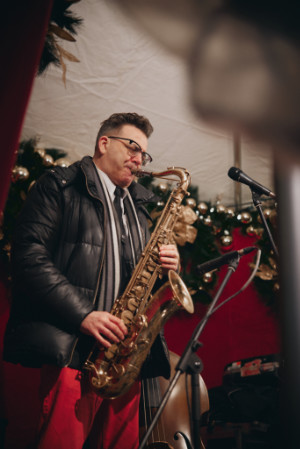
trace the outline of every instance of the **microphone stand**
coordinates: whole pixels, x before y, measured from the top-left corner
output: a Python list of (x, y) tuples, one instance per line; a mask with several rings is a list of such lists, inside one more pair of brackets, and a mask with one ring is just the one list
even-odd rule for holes
[(276, 246), (265, 217), (262, 211), (261, 204), (262, 204), (260, 199), (261, 195), (255, 190), (251, 189), (253, 202), (259, 213), (263, 224), (266, 231), (274, 252), (278, 262), (279, 256), (278, 250)]
[(192, 414), (191, 425), (193, 446), (191, 445), (187, 436), (183, 433), (179, 431), (175, 433), (174, 438), (178, 439), (177, 433), (182, 435), (186, 443), (188, 449), (201, 449), (200, 436), (200, 424), (201, 420), (200, 405), (200, 392), (199, 375), (202, 370), (203, 365), (196, 352), (202, 344), (198, 340), (208, 320), (214, 311), (214, 308), (228, 281), (230, 277), (236, 269), (240, 260), (240, 256), (233, 255), (232, 260), (228, 262), (228, 267), (227, 272), (203, 319), (199, 322), (192, 335), (180, 359), (175, 368), (176, 372), (171, 380), (152, 421), (140, 444), (139, 449), (143, 449), (169, 398), (179, 378), (184, 372), (191, 375), (192, 395)]

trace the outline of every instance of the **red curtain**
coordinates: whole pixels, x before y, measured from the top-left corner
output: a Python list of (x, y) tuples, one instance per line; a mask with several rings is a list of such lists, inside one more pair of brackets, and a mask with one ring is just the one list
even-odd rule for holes
[[(23, 123), (38, 65), (43, 48), (52, 6), (54, 0), (3, 0), (1, 4), (0, 51), (1, 70), (0, 75), (0, 118), (1, 154), (0, 177), (0, 213), (4, 209), (11, 178), (11, 172), (14, 165)], [(8, 418), (16, 420), (20, 417), (19, 426), (25, 426), (30, 420), (30, 413), (22, 411), (18, 406), (18, 389), (21, 388), (28, 392), (28, 404), (34, 407), (35, 398), (27, 388), (26, 379), (21, 368), (6, 366), (0, 362), (0, 382), (1, 386), (0, 399), (0, 444), (2, 448), (5, 430), (5, 423)], [(3, 335), (9, 312), (9, 296), (4, 276), (0, 265), (0, 354), (1, 356)], [(8, 396), (12, 400), (7, 400)]]
[(5, 5), (1, 5), (0, 52), (1, 69), (0, 74), (0, 102), (1, 156), (0, 179), (1, 187), (0, 192), (0, 211), (3, 211), (9, 187), (11, 170), (14, 164), (23, 122), (33, 83), (42, 51), (53, 0), (16, 0), (12, 1), (6, 0)]

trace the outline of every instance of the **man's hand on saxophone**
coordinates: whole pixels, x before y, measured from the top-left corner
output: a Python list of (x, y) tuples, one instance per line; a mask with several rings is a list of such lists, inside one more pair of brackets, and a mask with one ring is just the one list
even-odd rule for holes
[(167, 274), (168, 271), (171, 270), (177, 271), (179, 267), (179, 254), (177, 248), (177, 246), (173, 244), (168, 244), (170, 245), (161, 245), (159, 253), (160, 259), (161, 264), (164, 270), (163, 271), (164, 274)]
[(80, 331), (88, 335), (92, 336), (102, 345), (106, 348), (109, 348), (111, 345), (111, 341), (117, 343), (124, 339), (128, 332), (126, 327), (123, 321), (117, 317), (108, 312), (102, 311), (94, 311), (89, 313), (81, 323)]

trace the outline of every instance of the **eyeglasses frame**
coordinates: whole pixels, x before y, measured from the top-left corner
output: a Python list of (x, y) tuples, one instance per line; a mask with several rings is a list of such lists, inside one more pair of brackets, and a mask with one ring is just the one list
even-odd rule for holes
[(128, 141), (129, 143), (133, 143), (136, 145), (138, 149), (136, 150), (132, 149), (125, 145), (128, 150), (133, 152), (133, 154), (139, 153), (140, 152), (141, 153), (142, 161), (142, 165), (144, 166), (149, 163), (151, 163), (153, 159), (152, 158), (150, 154), (142, 150), (141, 146), (135, 141), (132, 139), (123, 137), (113, 136), (107, 136), (107, 137), (112, 139), (124, 141)]

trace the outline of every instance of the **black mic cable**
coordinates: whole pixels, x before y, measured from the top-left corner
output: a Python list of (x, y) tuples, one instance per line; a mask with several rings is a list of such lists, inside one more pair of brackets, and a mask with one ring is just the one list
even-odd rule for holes
[(257, 248), (257, 253), (255, 265), (254, 269), (249, 278), (245, 283), (238, 291), (227, 298), (214, 308), (211, 312), (210, 316), (214, 313), (221, 307), (226, 303), (235, 297), (247, 288), (248, 286), (252, 281), (256, 274), (260, 264), (261, 254), (261, 250)]

